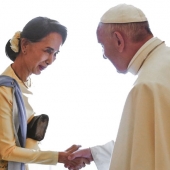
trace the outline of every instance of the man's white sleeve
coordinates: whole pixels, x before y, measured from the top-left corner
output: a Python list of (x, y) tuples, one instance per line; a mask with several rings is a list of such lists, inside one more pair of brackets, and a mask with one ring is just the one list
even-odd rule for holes
[(104, 145), (92, 147), (91, 148), (90, 147), (93, 158), (98, 170), (109, 170), (110, 163), (113, 150), (114, 146), (114, 141), (111, 141), (109, 142)]

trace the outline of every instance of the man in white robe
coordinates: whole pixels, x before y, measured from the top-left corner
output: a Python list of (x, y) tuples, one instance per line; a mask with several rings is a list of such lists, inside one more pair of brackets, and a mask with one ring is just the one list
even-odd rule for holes
[(98, 170), (170, 170), (170, 48), (165, 45), (165, 42), (153, 36), (146, 17), (141, 10), (131, 5), (121, 4), (108, 10), (102, 17), (97, 30), (97, 34), (98, 42), (103, 46), (105, 58), (106, 56), (116, 68), (119, 73), (125, 73), (130, 72), (138, 77), (137, 78), (133, 87), (129, 93), (125, 104), (115, 144), (112, 141), (102, 146), (97, 146), (77, 151), (70, 156), (69, 159), (73, 159), (76, 157), (85, 157), (90, 159), (95, 162)]

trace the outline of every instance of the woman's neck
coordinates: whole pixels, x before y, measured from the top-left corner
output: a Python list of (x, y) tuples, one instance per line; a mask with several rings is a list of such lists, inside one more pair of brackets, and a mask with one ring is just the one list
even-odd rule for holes
[(29, 76), (29, 73), (25, 66), (24, 66), (22, 61), (21, 60), (17, 60), (17, 57), (16, 59), (12, 65), (11, 66), (17, 76), (21, 81), (26, 82)]

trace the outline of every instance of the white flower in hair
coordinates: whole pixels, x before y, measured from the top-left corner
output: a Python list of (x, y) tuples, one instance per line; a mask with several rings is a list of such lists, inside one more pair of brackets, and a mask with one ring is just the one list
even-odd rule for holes
[(19, 51), (19, 45), (20, 33), (22, 32), (19, 31), (15, 33), (15, 34), (10, 41), (11, 46), (10, 46), (12, 50), (16, 53)]

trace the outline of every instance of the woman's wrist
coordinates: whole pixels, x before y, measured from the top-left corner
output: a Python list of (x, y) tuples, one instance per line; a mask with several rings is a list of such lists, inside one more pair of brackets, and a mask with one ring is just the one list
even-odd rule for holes
[(61, 163), (65, 163), (67, 159), (67, 154), (64, 152), (59, 152), (58, 157), (58, 162)]

